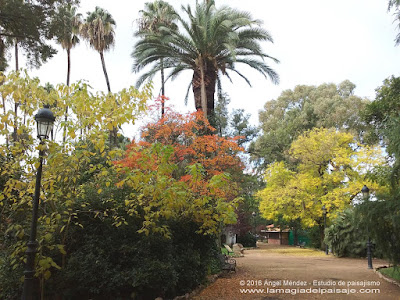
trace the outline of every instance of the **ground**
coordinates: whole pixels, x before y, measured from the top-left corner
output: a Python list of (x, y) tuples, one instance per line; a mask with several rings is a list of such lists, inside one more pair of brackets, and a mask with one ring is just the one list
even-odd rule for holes
[[(299, 248), (291, 246), (279, 246), (263, 244), (259, 244), (257, 249), (245, 250), (245, 257), (237, 258), (237, 272), (224, 275), (192, 299), (197, 300), (218, 300), (255, 299), (259, 300), (286, 299), (300, 300), (307, 299), (363, 299), (368, 300), (373, 299), (400, 300), (400, 287), (381, 279), (373, 270), (367, 268), (367, 259), (336, 258), (331, 254), (327, 255), (321, 251)], [(373, 259), (374, 268), (388, 264), (384, 261)]]

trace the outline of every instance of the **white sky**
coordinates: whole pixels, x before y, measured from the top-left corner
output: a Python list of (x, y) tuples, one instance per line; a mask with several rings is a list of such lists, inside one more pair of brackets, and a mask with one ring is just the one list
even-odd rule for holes
[[(356, 84), (356, 95), (374, 100), (376, 88), (381, 85), (383, 80), (391, 75), (400, 76), (400, 47), (394, 47), (394, 39), (397, 33), (393, 15), (387, 12), (387, 0), (291, 0), (287, 1), (271, 0), (216, 0), (217, 6), (226, 5), (242, 10), (251, 12), (254, 18), (263, 20), (265, 29), (269, 31), (274, 39), (274, 44), (265, 43), (264, 48), (266, 53), (279, 59), (281, 64), (269, 63), (280, 74), (280, 84), (275, 86), (256, 71), (251, 69), (242, 69), (252, 83), (251, 88), (238, 76), (232, 75), (233, 83), (228, 80), (223, 81), (223, 88), (231, 97), (230, 109), (243, 108), (252, 115), (253, 124), (258, 122), (258, 113), (266, 102), (279, 96), (283, 90), (292, 89), (298, 84), (317, 85), (326, 82), (332, 82), (337, 84), (346, 79)], [(139, 18), (139, 10), (144, 8), (145, 1), (99, 0), (81, 0), (80, 12), (85, 16), (87, 11), (92, 11), (96, 5), (109, 11), (117, 22), (115, 48), (105, 54), (106, 64), (112, 91), (116, 92), (135, 83), (138, 75), (131, 72), (133, 60), (130, 55), (135, 41), (133, 34), (136, 28), (135, 20)], [(83, 41), (72, 52), (72, 64), (71, 83), (80, 79), (86, 79), (95, 90), (106, 91), (106, 86), (99, 55)], [(40, 78), (42, 83), (50, 82), (55, 85), (66, 82), (67, 61), (65, 52), (58, 45), (59, 53), (39, 70), (31, 70), (31, 74)], [(175, 81), (166, 84), (166, 93), (175, 107), (182, 111), (194, 111), (193, 97), (189, 98), (189, 105), (184, 107), (184, 97), (192, 75), (190, 72), (181, 74)], [(168, 0), (179, 12), (181, 4), (195, 4), (195, 0), (188, 1)], [(154, 95), (159, 93), (159, 82), (155, 81)]]

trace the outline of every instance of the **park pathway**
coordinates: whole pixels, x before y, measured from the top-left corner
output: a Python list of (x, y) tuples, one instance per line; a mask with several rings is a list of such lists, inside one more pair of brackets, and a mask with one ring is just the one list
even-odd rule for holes
[[(278, 246), (263, 244), (259, 244), (259, 248), (245, 251), (245, 256), (237, 259), (237, 272), (222, 276), (192, 299), (197, 300), (225, 300), (255, 299), (259, 300), (286, 299), (300, 300), (307, 299), (331, 299), (400, 300), (400, 287), (381, 279), (374, 271), (367, 268), (367, 259), (336, 258), (331, 254), (327, 256), (324, 252), (287, 246)], [(374, 268), (387, 264), (383, 261), (373, 259)]]

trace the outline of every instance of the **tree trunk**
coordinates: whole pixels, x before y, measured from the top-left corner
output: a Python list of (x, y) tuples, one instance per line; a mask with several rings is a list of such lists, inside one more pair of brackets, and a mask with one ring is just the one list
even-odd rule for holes
[(205, 79), (205, 71), (204, 69), (205, 67), (202, 60), (201, 59), (200, 68), (200, 87), (201, 91), (200, 93), (201, 101), (201, 105), (204, 116), (207, 118), (207, 111), (208, 113), (207, 104), (208, 104), (207, 101), (206, 86)]
[(160, 61), (161, 65), (161, 92), (162, 96), (161, 109), (161, 118), (165, 117), (164, 116), (165, 110), (165, 84), (164, 71), (163, 64), (163, 60), (161, 57)]
[[(17, 141), (18, 137), (17, 129), (18, 130), (17, 124), (18, 114), (19, 100), (17, 100), (15, 101), (14, 110), (14, 131), (12, 135), (13, 136), (13, 140), (14, 142)], [(19, 68), (18, 49), (18, 40), (16, 40), (15, 43), (15, 62), (16, 70), (17, 72)]]
[(18, 40), (16, 40), (15, 43), (15, 59), (16, 71), (20, 70), (19, 69), (19, 64), (18, 49)]
[(195, 104), (196, 110), (203, 110), (209, 121), (211, 120), (214, 114), (215, 104), (214, 96), (215, 92), (215, 88), (217, 76), (217, 72), (213, 67), (205, 66), (202, 62), (199, 67), (194, 71), (192, 81), (192, 87), (194, 95)]
[(213, 68), (208, 67), (210, 68), (207, 68), (205, 76), (207, 84), (206, 88), (207, 108), (207, 116), (208, 120), (213, 127), (216, 127), (215, 110), (215, 98), (214, 100), (215, 91), (217, 76), (217, 71)]
[[(106, 69), (104, 57), (103, 52), (99, 52), (100, 54), (103, 70), (107, 84), (108, 92), (111, 93), (111, 90), (108, 75)], [(117, 134), (118, 132), (116, 127), (113, 127), (113, 128), (110, 133), (110, 144), (113, 144), (115, 147), (117, 144)], [(118, 105), (118, 102), (117, 103)]]
[(105, 77), (108, 90), (109, 94), (111, 91), (109, 80), (106, 69), (104, 57), (103, 52), (99, 52), (100, 54), (103, 70)]
[(192, 81), (192, 88), (194, 96), (195, 106), (195, 107), (197, 111), (202, 109), (201, 100), (201, 86), (200, 73), (198, 69), (197, 69), (195, 70), (194, 71)]
[(67, 49), (67, 85), (69, 88), (70, 82), (70, 72), (71, 68), (70, 57), (70, 49)]
[[(70, 82), (70, 73), (71, 69), (70, 54), (70, 49), (67, 49), (67, 85), (69, 88)], [(66, 105), (65, 113), (64, 118), (65, 123), (63, 133), (63, 143), (65, 143), (66, 139), (66, 125), (68, 118), (68, 105)]]
[[(6, 116), (6, 112), (5, 99), (3, 95), (2, 98), (3, 110), (4, 116)], [(7, 149), (9, 145), (9, 141), (8, 134), (6, 134), (6, 143)], [(7, 133), (7, 122), (4, 122), (5, 128)], [(3, 84), (3, 82), (0, 83)]]

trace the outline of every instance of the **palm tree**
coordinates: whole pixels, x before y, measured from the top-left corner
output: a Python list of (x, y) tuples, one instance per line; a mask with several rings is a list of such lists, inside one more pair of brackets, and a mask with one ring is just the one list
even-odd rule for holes
[[(66, 50), (67, 54), (67, 79), (66, 83), (68, 87), (70, 84), (71, 62), (71, 49), (77, 45), (80, 41), (78, 36), (80, 27), (82, 23), (81, 14), (77, 12), (77, 8), (69, 4), (59, 7), (57, 14), (57, 22), (63, 25), (59, 27), (60, 31), (57, 35), (57, 40), (61, 47)], [(65, 111), (64, 120), (66, 124), (68, 117), (68, 106), (66, 106)], [(64, 127), (63, 136), (63, 142), (65, 142), (66, 136), (66, 127)]]
[(67, 87), (70, 83), (71, 59), (71, 49), (75, 47), (80, 41), (78, 36), (80, 27), (82, 23), (82, 15), (79, 13), (77, 13), (77, 9), (75, 6), (71, 6), (71, 4), (67, 4), (60, 7), (59, 6), (57, 14), (59, 21), (62, 25), (61, 30), (57, 37), (57, 41), (63, 49), (67, 51)]
[[(264, 62), (265, 57), (278, 63), (278, 60), (264, 53), (261, 48), (259, 41), (268, 41), (272, 42), (272, 38), (268, 32), (261, 28), (261, 21), (252, 20), (249, 13), (236, 10), (226, 6), (216, 10), (214, 0), (196, 4), (195, 12), (193, 13), (190, 6), (182, 7), (190, 21), (185, 21), (180, 15), (176, 16), (183, 30), (182, 32), (165, 26), (159, 28), (159, 34), (150, 33), (136, 43), (132, 55), (134, 59), (133, 71), (138, 72), (148, 65), (152, 66), (151, 70), (143, 74), (138, 80), (136, 85), (140, 86), (145, 80), (150, 79), (163, 68), (170, 68), (171, 72), (167, 78), (174, 78), (185, 69), (193, 71), (192, 79), (187, 92), (186, 99), (191, 86), (193, 90), (196, 110), (202, 110), (207, 117), (213, 116), (214, 108), (214, 96), (216, 84), (220, 90), (220, 74), (225, 75), (230, 79), (229, 71), (236, 73), (250, 85), (249, 80), (236, 68), (236, 64), (245, 64), (258, 71), (273, 82), (278, 83), (279, 79), (278, 74)], [(163, 65), (159, 62), (163, 58)]]
[[(399, 22), (398, 27), (400, 30), (400, 8), (399, 10), (400, 4), (400, 0), (389, 0), (388, 5), (388, 11), (391, 11), (393, 8), (395, 11), (395, 13), (394, 13), (396, 21)], [(400, 33), (398, 33), (395, 39), (396, 46), (400, 44)]]
[(116, 23), (109, 12), (99, 7), (95, 7), (95, 11), (87, 13), (87, 17), (84, 22), (81, 26), (80, 31), (82, 36), (87, 39), (91, 47), (92, 47), (99, 52), (106, 81), (108, 90), (108, 92), (112, 92), (111, 91), (110, 85), (106, 69), (104, 58), (104, 51), (108, 50), (114, 45), (115, 41), (115, 34), (114, 30)]
[[(178, 29), (174, 22), (177, 17), (177, 15), (173, 7), (168, 3), (161, 0), (157, 0), (153, 2), (149, 2), (145, 3), (145, 10), (141, 10), (140, 12), (142, 16), (139, 21), (139, 29), (135, 36), (146, 38), (146, 34), (160, 34), (159, 27), (166, 26), (174, 30)], [(160, 58), (161, 74), (161, 92), (162, 96), (165, 96), (165, 80), (163, 62), (163, 58)], [(161, 117), (165, 116), (164, 115), (164, 98), (161, 104)]]

